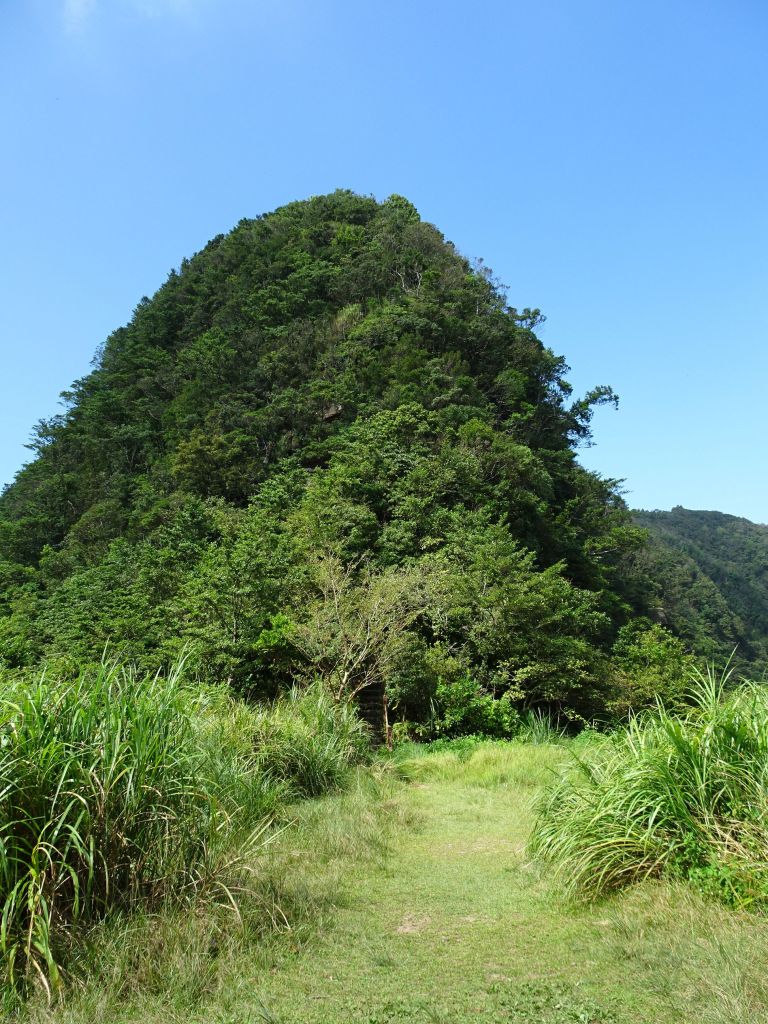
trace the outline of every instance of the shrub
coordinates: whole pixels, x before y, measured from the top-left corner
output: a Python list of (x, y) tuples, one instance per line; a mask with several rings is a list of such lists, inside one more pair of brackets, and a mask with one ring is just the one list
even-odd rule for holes
[(617, 717), (625, 718), (632, 712), (655, 707), (660, 697), (669, 710), (684, 710), (688, 696), (690, 675), (695, 669), (695, 658), (686, 653), (684, 644), (663, 627), (640, 619), (631, 622), (620, 629), (612, 651), (610, 682), (610, 698), (607, 702), (607, 710)]
[(760, 684), (745, 684), (726, 696), (726, 676), (718, 681), (712, 672), (700, 675), (691, 695), (692, 710), (678, 717), (660, 706), (655, 713), (633, 720), (624, 732), (596, 746), (586, 760), (578, 761), (545, 796), (531, 842), (534, 853), (556, 865), (572, 893), (592, 898), (650, 876), (679, 876), (735, 906), (764, 906), (768, 901), (768, 821), (764, 813), (768, 802), (768, 690)]
[(511, 737), (518, 731), (521, 723), (520, 715), (512, 703), (512, 697), (509, 690), (497, 698), (482, 689), (475, 679), (467, 674), (453, 681), (438, 683), (434, 699), (432, 723), (421, 731), (433, 737), (454, 737), (464, 735), (480, 735), (498, 738)]

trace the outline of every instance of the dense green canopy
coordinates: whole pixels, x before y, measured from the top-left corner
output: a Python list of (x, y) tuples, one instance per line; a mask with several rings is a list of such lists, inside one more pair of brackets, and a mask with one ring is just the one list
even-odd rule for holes
[(657, 625), (658, 586), (642, 552), (645, 534), (632, 520), (615, 482), (584, 470), (575, 457), (596, 404), (616, 400), (608, 387), (574, 400), (565, 377), (568, 367), (535, 336), (539, 312), (511, 308), (487, 268), (472, 265), (401, 196), (383, 202), (339, 190), (241, 223), (174, 271), (153, 298), (141, 300), (130, 323), (109, 336), (89, 373), (66, 393), (66, 412), (36, 427), (33, 459), (0, 498), (0, 654), (11, 667), (47, 659), (86, 661), (98, 658), (106, 645), (149, 668), (184, 650), (200, 675), (225, 679), (252, 695), (270, 694), (298, 673), (321, 673), (343, 688), (385, 687), (398, 715), (439, 728), (452, 714), (460, 727), (505, 728), (522, 707), (539, 704), (586, 716), (648, 698), (662, 663), (681, 671), (684, 648)]
[(637, 512), (634, 520), (652, 534), (646, 556), (655, 577), (659, 602), (664, 611), (665, 622), (693, 648), (722, 659), (735, 650), (737, 663), (750, 665), (757, 673), (768, 668), (768, 526), (753, 523), (745, 519), (713, 511), (693, 511), (678, 506), (667, 512)]

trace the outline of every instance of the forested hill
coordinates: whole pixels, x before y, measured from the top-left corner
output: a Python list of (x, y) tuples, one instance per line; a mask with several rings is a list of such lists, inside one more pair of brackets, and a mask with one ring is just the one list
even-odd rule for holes
[(768, 666), (768, 526), (719, 512), (690, 510), (678, 506), (669, 511), (635, 512), (635, 521), (652, 535), (651, 555), (657, 562), (655, 576), (661, 584), (662, 600), (669, 625), (695, 647), (712, 650), (721, 656), (727, 649), (736, 647), (738, 657), (764, 667)]
[(503, 729), (526, 704), (590, 715), (646, 697), (657, 688), (659, 663), (680, 669), (683, 648), (653, 622), (658, 594), (641, 556), (644, 541), (614, 483), (584, 469), (576, 458), (595, 404), (614, 400), (608, 387), (574, 399), (566, 379), (567, 364), (537, 339), (538, 310), (512, 308), (484, 265), (473, 266), (401, 196), (384, 202), (340, 190), (245, 221), (189, 259), (105, 341), (90, 373), (65, 392), (66, 411), (36, 427), (33, 459), (0, 498), (0, 656), (11, 668), (53, 659), (65, 665), (97, 659), (108, 649), (152, 668), (185, 651), (192, 670), (255, 695), (270, 694), (301, 674), (322, 674), (339, 689), (386, 695), (396, 716), (451, 729)]

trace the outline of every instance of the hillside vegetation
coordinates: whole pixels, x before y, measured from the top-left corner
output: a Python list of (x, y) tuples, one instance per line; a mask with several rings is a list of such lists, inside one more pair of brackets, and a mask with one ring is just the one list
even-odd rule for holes
[(182, 265), (98, 351), (92, 372), (65, 392), (65, 412), (36, 427), (33, 459), (0, 498), (0, 655), (11, 669), (54, 660), (61, 671), (100, 659), (105, 647), (150, 672), (184, 654), (201, 680), (227, 681), (250, 697), (270, 697), (302, 675), (322, 675), (337, 692), (358, 693), (373, 725), (388, 717), (414, 722), (425, 734), (470, 731), (510, 734), (526, 706), (579, 717), (611, 714), (681, 689), (686, 655), (683, 646), (653, 620), (657, 591), (638, 555), (645, 543), (614, 483), (584, 469), (576, 459), (595, 405), (615, 400), (607, 387), (573, 398), (564, 361), (536, 338), (539, 311), (513, 309), (484, 265), (472, 265), (400, 196), (385, 201), (337, 191), (243, 222)]
[[(341, 190), (243, 221), (183, 264), (98, 350), (92, 372), (65, 392), (63, 413), (36, 426), (32, 459), (0, 497), (0, 998), (21, 1020), (390, 1022), (396, 1020), (593, 1022), (765, 1019), (764, 926), (735, 912), (766, 907), (766, 701), (761, 684), (690, 692), (698, 655), (725, 656), (738, 644), (739, 667), (758, 667), (766, 652), (765, 528), (700, 513), (631, 514), (616, 482), (587, 471), (577, 460), (596, 406), (617, 401), (607, 386), (573, 397), (564, 360), (540, 342), (538, 310), (514, 308), (483, 263), (471, 264), (401, 196), (384, 202)], [(595, 899), (640, 881), (661, 937), (645, 934), (649, 912), (626, 893), (613, 909), (565, 906), (569, 894)], [(724, 957), (714, 922), (728, 932), (734, 953)], [(713, 915), (702, 893), (731, 905)], [(553, 867), (543, 878), (529, 854)]]
[(652, 540), (646, 554), (657, 583), (658, 597), (665, 623), (691, 646), (707, 655), (723, 659), (736, 649), (737, 663), (747, 663), (758, 673), (768, 669), (768, 526), (719, 512), (689, 510), (678, 506), (670, 511), (635, 512), (635, 522), (649, 531)]

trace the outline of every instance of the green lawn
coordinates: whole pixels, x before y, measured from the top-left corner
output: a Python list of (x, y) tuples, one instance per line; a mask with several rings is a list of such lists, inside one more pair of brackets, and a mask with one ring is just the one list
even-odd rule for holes
[(299, 806), (296, 820), (264, 853), (255, 867), (257, 896), (247, 907), (241, 928), (234, 927), (226, 911), (201, 916), (135, 925), (132, 937), (116, 929), (98, 963), (99, 977), (63, 1008), (31, 1007), (31, 1019), (82, 1024), (86, 1021), (242, 1024), (388, 1024), (392, 1022), (517, 1022), (521, 1024), (623, 1024), (679, 1022), (755, 1024), (768, 1018), (768, 988), (763, 969), (768, 953), (768, 927), (763, 919), (733, 913), (700, 900), (684, 888), (653, 883), (593, 907), (571, 907), (526, 858), (534, 797), (568, 751), (565, 746), (484, 744), (472, 750), (400, 756), (393, 770), (361, 774), (351, 792)]

